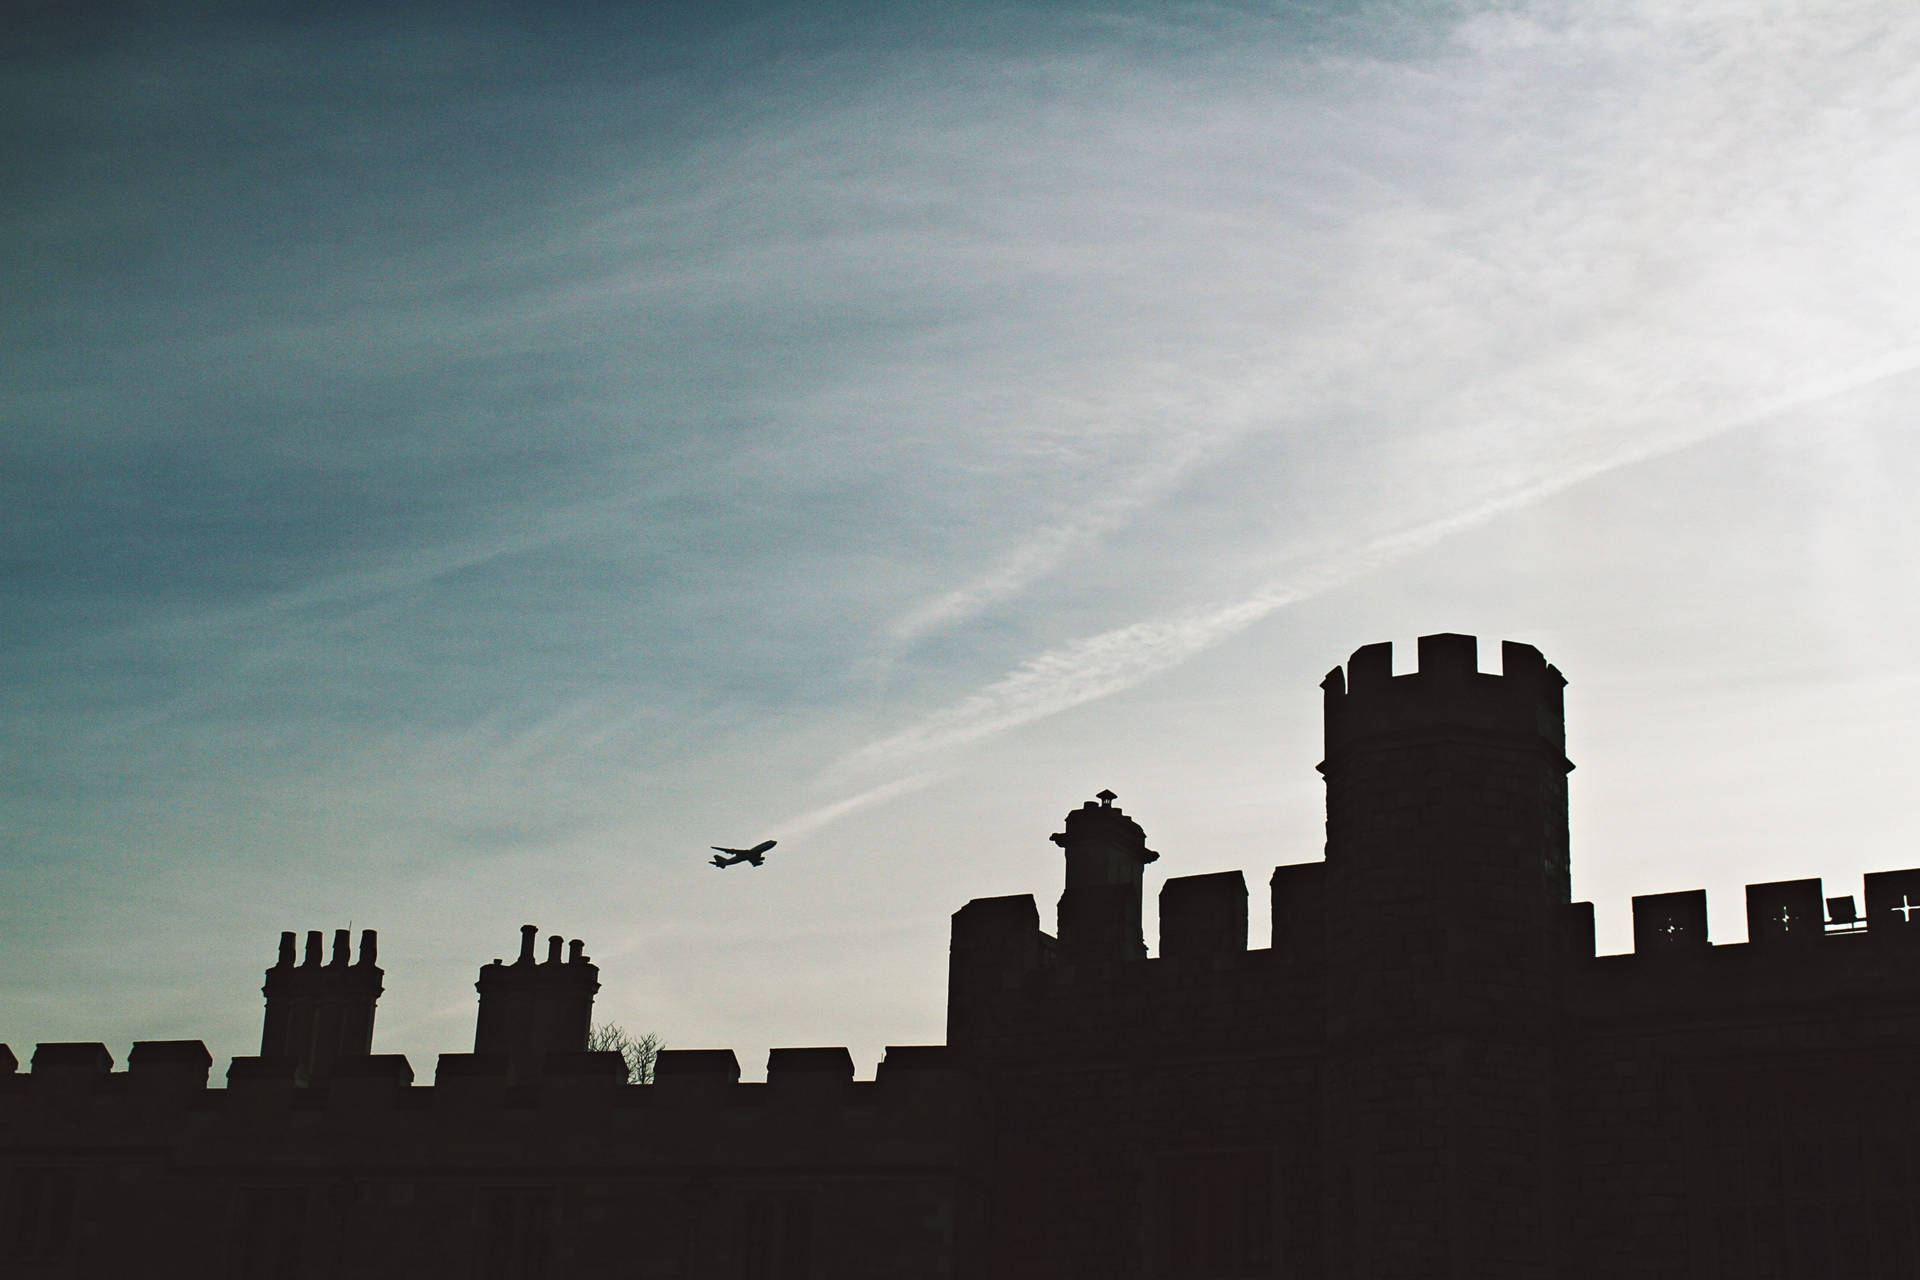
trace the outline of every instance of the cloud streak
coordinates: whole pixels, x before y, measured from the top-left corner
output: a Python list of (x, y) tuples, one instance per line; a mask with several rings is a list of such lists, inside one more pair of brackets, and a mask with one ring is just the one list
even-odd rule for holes
[[(1540, 3), (1096, 6), (864, 7), (855, 20), (791, 22), (776, 10), (520, 13), (170, 23), (6, 65), (9, 222), (27, 248), (1, 324), (9, 352), (0, 466), (8, 538), (0, 659), (11, 841), (73, 859), (63, 885), (113, 885), (178, 952), (154, 886), (246, 940), (353, 901), (411, 902), (436, 954), (465, 956), (476, 917), (542, 902), (611, 936), (645, 915), (717, 948), (684, 966), (689, 1021), (724, 1003), (710, 975), (746, 937), (737, 877), (681, 878), (705, 814), (791, 815), (768, 834), (798, 841), (838, 823), (836, 856), (881, 857), (888, 804), (945, 854), (1078, 766), (1046, 761), (992, 794), (929, 786), (963, 750), (984, 777), (1005, 734), (1168, 673), (1290, 606), (1306, 632), (1328, 621), (1302, 607), (1342, 583), (1369, 609), (1367, 576), (1584, 480), (1902, 370), (1920, 327), (1920, 12), (1871, 0), (1780, 4)], [(142, 926), (49, 879), (7, 904), (11, 973), (112, 993), (126, 975), (46, 964), (45, 942), (111, 951)], [(1660, 530), (1565, 531), (1546, 555), (1636, 558), (1692, 515), (1684, 499), (1644, 513)], [(755, 880), (822, 939), (862, 925), (823, 877)], [(962, 857), (926, 856), (901, 875), (917, 902), (955, 891)], [(1196, 804), (1212, 783), (1172, 763), (1166, 793)], [(1653, 613), (1640, 583), (1594, 612)], [(464, 960), (408, 990), (465, 990)], [(1899, 474), (1910, 449), (1889, 436), (1873, 475)], [(1771, 521), (1777, 490), (1754, 483), (1737, 498)], [(1906, 571), (1857, 556), (1860, 590)], [(1280, 630), (1275, 663), (1321, 663)], [(395, 1027), (433, 1021), (396, 988)], [(78, 1014), (38, 1038), (95, 1038)], [(1595, 570), (1555, 559), (1551, 582)]]
[[(1646, 462), (1740, 429), (1764, 423), (1920, 368), (1920, 347), (1915, 345), (1822, 377), (1789, 394), (1744, 409), (1717, 422), (1667, 434), (1633, 448), (1496, 493), (1467, 508), (1381, 537), (1345, 555), (1328, 555), (1320, 564), (1284, 573), (1243, 598), (1168, 617), (1129, 624), (1041, 653), (1001, 678), (910, 727), (865, 745), (833, 764), (824, 777), (840, 781), (968, 747), (1040, 719), (1119, 693), (1184, 663), (1278, 611), (1425, 550), (1450, 537), (1526, 507), (1613, 471)], [(838, 818), (835, 806), (816, 812)]]

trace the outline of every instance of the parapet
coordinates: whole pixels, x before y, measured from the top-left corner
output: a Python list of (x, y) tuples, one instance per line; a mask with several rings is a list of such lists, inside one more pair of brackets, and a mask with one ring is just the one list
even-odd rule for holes
[(624, 1055), (616, 1050), (575, 1050), (549, 1052), (544, 1059), (541, 1098), (543, 1103), (565, 1105), (589, 1105), (611, 1099), (627, 1083), (629, 1071)]
[(849, 1081), (853, 1078), (854, 1065), (848, 1048), (837, 1047), (803, 1047), (775, 1048), (770, 1051), (768, 1063), (768, 1076), (770, 1083), (780, 1078), (795, 1078), (807, 1076), (825, 1075)]
[[(1864, 881), (1867, 909), (1864, 921), (1857, 916), (1852, 895), (1827, 898), (1820, 878), (1812, 878), (1751, 884), (1745, 887), (1748, 945), (1764, 951), (1788, 953), (1830, 936), (1839, 939), (1870, 938), (1878, 944), (1920, 943), (1920, 868), (1866, 874)], [(1705, 890), (1674, 892), (1633, 897), (1634, 955), (1672, 955), (1703, 953), (1710, 948)]]
[(206, 1088), (212, 1063), (212, 1056), (204, 1043), (198, 1040), (138, 1041), (133, 1044), (128, 1059), (129, 1071), (137, 1089), (189, 1092)]
[(1821, 879), (1814, 878), (1749, 885), (1745, 888), (1748, 941), (1757, 946), (1802, 945), (1818, 940), (1826, 932)]
[(1597, 950), (1595, 911), (1593, 902), (1584, 901), (1568, 904), (1563, 915), (1568, 953), (1572, 958), (1582, 960), (1594, 958)]
[(327, 1101), (330, 1109), (365, 1111), (388, 1109), (396, 1105), (401, 1095), (411, 1088), (415, 1074), (407, 1057), (398, 1054), (369, 1055), (343, 1060), (334, 1067)]
[(653, 1087), (671, 1089), (731, 1087), (739, 1082), (740, 1070), (736, 1056), (731, 1049), (661, 1049), (656, 1056)]
[(952, 915), (947, 1010), (947, 1040), (954, 1045), (972, 1042), (999, 1003), (1000, 992), (1017, 986), (1049, 961), (1053, 941), (1039, 930), (1036, 904), (1030, 894), (972, 900)]
[(227, 1076), (228, 1088), (232, 1088), (259, 1083), (293, 1085), (295, 1066), (293, 1058), (283, 1056), (236, 1056), (230, 1060)]
[(1903, 870), (1869, 873), (1863, 877), (1868, 931), (1881, 938), (1897, 937), (1903, 940), (1920, 941), (1920, 869)]
[(1038, 967), (1041, 950), (1037, 908), (1032, 894), (974, 899), (952, 915), (951, 938), (952, 957), (955, 968), (987, 968), (1018, 971)]
[(31, 1065), (31, 1073), (36, 1082), (63, 1082), (84, 1081), (106, 1077), (114, 1067), (114, 1058), (105, 1045), (97, 1042), (49, 1042), (36, 1045)]
[(849, 1050), (844, 1047), (791, 1047), (770, 1049), (767, 1065), (767, 1083), (776, 1096), (802, 1097), (824, 1101), (842, 1097), (853, 1082), (854, 1066)]
[(1705, 950), (1709, 945), (1706, 895), (1703, 889), (1659, 894), (1635, 896), (1632, 900), (1634, 946), (1635, 954), (1671, 955)]
[(876, 1079), (885, 1082), (907, 1075), (918, 1077), (931, 1073), (949, 1072), (958, 1069), (952, 1051), (947, 1045), (913, 1045), (909, 1046), (886, 1046), (883, 1058), (876, 1073)]
[[(85, 1094), (110, 1085), (123, 1086), (138, 1098), (154, 1100), (201, 1092), (207, 1088), (207, 1071), (213, 1067), (213, 1057), (199, 1040), (135, 1040), (124, 1075), (113, 1075), (113, 1054), (99, 1042), (48, 1042), (33, 1049), (33, 1071), (26, 1081), (33, 1090), (55, 1090), (62, 1093)], [(0, 1043), (0, 1075), (11, 1075), (17, 1064), (10, 1049)]]
[(1421, 637), (1418, 642), (1419, 670), (1407, 675), (1393, 676), (1392, 643), (1371, 644), (1353, 652), (1344, 671), (1336, 666), (1322, 682), (1325, 705), (1325, 754), (1329, 763), (1344, 749), (1377, 738), (1467, 733), (1501, 738), (1537, 740), (1565, 760), (1563, 677), (1531, 644), (1503, 642), (1501, 675), (1481, 674), (1477, 668), (1477, 640), (1471, 636), (1448, 633)]
[(1276, 866), (1269, 881), (1272, 931), (1271, 947), (1297, 964), (1319, 954), (1325, 946), (1326, 913), (1326, 862), (1317, 861)]
[[(142, 1170), (177, 1170), (208, 1194), (188, 1188), (215, 1228), (229, 1216), (229, 1188), (265, 1180), (301, 1189), (424, 1177), (443, 1186), (504, 1182), (545, 1188), (553, 1176), (684, 1181), (718, 1175), (724, 1181), (801, 1176), (809, 1187), (847, 1173), (947, 1179), (979, 1133), (969, 1110), (975, 1091), (944, 1046), (889, 1046), (876, 1079), (855, 1080), (855, 1060), (844, 1046), (777, 1048), (767, 1055), (767, 1083), (742, 1083), (735, 1053), (728, 1050), (662, 1050), (652, 1084), (629, 1084), (623, 1056), (611, 1051), (552, 1052), (539, 1076), (510, 1082), (501, 1056), (442, 1054), (435, 1079), (417, 1081), (406, 1057), (382, 1053), (340, 1062), (324, 1081), (297, 1088), (291, 1059), (235, 1058), (224, 1089), (207, 1087), (205, 1047), (195, 1042), (141, 1042), (126, 1073), (111, 1071), (112, 1056), (103, 1044), (41, 1045), (30, 1076), (0, 1075), (0, 1169), (21, 1163), (96, 1164), (133, 1151)], [(390, 1227), (406, 1236), (407, 1209)], [(888, 1188), (876, 1204), (898, 1204)], [(472, 1214), (449, 1200), (450, 1213)]]
[(1160, 893), (1160, 957), (1177, 962), (1199, 961), (1244, 954), (1247, 946), (1247, 889), (1242, 871), (1220, 872), (1167, 879)]
[(508, 1056), (503, 1053), (441, 1053), (437, 1060), (434, 1081), (434, 1100), (436, 1105), (467, 1106), (501, 1105), (507, 1096), (509, 1081)]

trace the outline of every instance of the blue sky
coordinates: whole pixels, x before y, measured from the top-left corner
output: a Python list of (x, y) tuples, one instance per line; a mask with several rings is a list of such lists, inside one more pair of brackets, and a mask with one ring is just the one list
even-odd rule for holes
[[(1060, 815), (1105, 786), (1146, 826), (1162, 876), (1246, 868), (1260, 944), (1268, 870), (1319, 855), (1318, 678), (1360, 644), (1448, 629), (1535, 643), (1568, 674), (1576, 892), (1597, 902), (1603, 949), (1625, 949), (1630, 894), (1706, 886), (1719, 941), (1743, 937), (1742, 883), (1817, 874), (1852, 892), (1861, 872), (1920, 864), (1906, 793), (1920, 738), (1912, 560), (1920, 354), (1920, 13), (1884, 3), (1601, 3), (702, 7), (169, 8), (23, 17), (0, 67), (0, 789), (0, 1041), (205, 1037), (220, 1057), (257, 1047), (258, 980), (281, 929), (377, 927), (388, 978), (375, 1047), (430, 1061), (471, 1044), (474, 973), (530, 923), (583, 940), (603, 969), (600, 1013), (681, 1046), (731, 1045), (753, 1073), (773, 1044), (849, 1043), (867, 1070), (883, 1045), (941, 1039), (947, 915), (971, 897), (1033, 891), (1051, 916)], [(782, 839), (760, 872), (705, 868), (705, 845)]]

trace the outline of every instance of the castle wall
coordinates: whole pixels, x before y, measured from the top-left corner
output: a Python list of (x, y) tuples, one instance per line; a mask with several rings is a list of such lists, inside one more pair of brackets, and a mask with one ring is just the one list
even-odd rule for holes
[(484, 1089), (454, 1063), (449, 1088), (412, 1084), (405, 1059), (375, 1055), (373, 1071), (296, 1089), (289, 1074), (238, 1074), (224, 1090), (177, 1079), (155, 1090), (139, 1062), (127, 1073), (61, 1066), (56, 1045), (46, 1067), (0, 1079), (1, 1186), (18, 1275), (128, 1275), (168, 1258), (188, 1260), (197, 1275), (556, 1276), (588, 1273), (684, 1277), (820, 1275), (874, 1277), (952, 1275), (962, 1187), (955, 1146), (966, 1129), (966, 1103), (955, 1074), (934, 1060), (882, 1069), (880, 1081), (806, 1077), (709, 1089), (625, 1085), (618, 1055), (576, 1054), (531, 1083)]
[(1751, 943), (1602, 957), (1578, 966), (1570, 997), (1575, 1016), (1562, 1062), (1563, 1140), (1571, 1154), (1562, 1201), (1570, 1207), (1562, 1274), (1575, 1277), (1633, 1274), (1697, 1277), (1795, 1275), (1898, 1276), (1912, 1274), (1920, 1208), (1920, 1123), (1911, 1106), (1915, 1066), (1920, 1066), (1920, 950), (1893, 930), (1829, 933), (1809, 946), (1775, 947)]
[[(858, 1081), (844, 1048), (775, 1049), (765, 1084), (744, 1084), (730, 1050), (665, 1050), (652, 1085), (627, 1085), (620, 1055), (582, 1050), (597, 973), (580, 946), (536, 964), (530, 926), (517, 963), (485, 966), (476, 1053), (442, 1054), (427, 1084), (404, 1058), (370, 1052), (374, 955), (295, 965), (290, 934), (270, 978), (262, 1057), (234, 1059), (222, 1090), (198, 1041), (141, 1043), (121, 1073), (100, 1044), (39, 1045), (26, 1072), (0, 1047), (0, 1260), (19, 1276), (119, 1276), (157, 1263), (205, 1276), (325, 1276), (992, 1277), (1586, 1280), (1620, 1277), (1911, 1277), (1920, 1241), (1920, 869), (1868, 874), (1863, 913), (1809, 879), (1748, 887), (1748, 943), (1714, 946), (1699, 891), (1634, 898), (1634, 953), (1595, 957), (1592, 904), (1570, 903), (1560, 676), (1527, 646), (1506, 646), (1501, 675), (1480, 674), (1469, 637), (1423, 639), (1418, 672), (1394, 677), (1388, 649), (1370, 645), (1327, 679), (1327, 858), (1274, 869), (1271, 946), (1248, 948), (1247, 887), (1239, 872), (1176, 876), (1161, 891), (1159, 955), (1139, 936), (1146, 833), (1104, 794), (1068, 815), (1056, 933), (1028, 895), (972, 901), (953, 917), (947, 1045), (891, 1048), (874, 1081)], [(326, 1002), (359, 1011), (316, 1034)]]

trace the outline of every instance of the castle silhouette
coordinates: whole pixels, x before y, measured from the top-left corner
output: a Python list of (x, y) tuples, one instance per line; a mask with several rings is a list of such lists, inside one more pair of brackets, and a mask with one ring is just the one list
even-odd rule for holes
[(1530, 645), (1504, 644), (1501, 675), (1480, 674), (1471, 636), (1421, 638), (1418, 673), (1393, 676), (1390, 645), (1364, 647), (1325, 681), (1326, 858), (1273, 871), (1271, 947), (1248, 949), (1247, 889), (1240, 871), (1169, 878), (1161, 889), (1159, 954), (1149, 959), (1142, 934), (1143, 869), (1158, 856), (1109, 791), (1066, 815), (1056, 932), (1043, 932), (1032, 896), (975, 899), (953, 915), (946, 1046), (889, 1047), (872, 1080), (859, 1080), (845, 1048), (773, 1049), (764, 1084), (743, 1084), (731, 1050), (663, 1050), (653, 1084), (629, 1086), (620, 1054), (585, 1050), (598, 971), (582, 947), (524, 929), (518, 959), (482, 967), (474, 1053), (441, 1055), (429, 1086), (403, 1057), (370, 1052), (381, 979), (374, 938), (282, 939), (267, 980), (261, 1055), (233, 1060), (224, 1090), (207, 1087), (211, 1058), (200, 1041), (137, 1042), (122, 1073), (103, 1044), (39, 1044), (26, 1074), (0, 1045), (0, 1272), (14, 1276), (908, 1277), (1459, 1278), (1910, 1276), (1919, 1274), (1920, 868), (1865, 875), (1864, 914), (1811, 879), (1748, 886), (1746, 944), (1710, 945), (1703, 891), (1635, 897), (1632, 954), (1595, 956), (1592, 904), (1570, 902), (1562, 676)]

